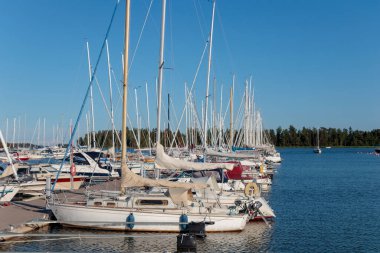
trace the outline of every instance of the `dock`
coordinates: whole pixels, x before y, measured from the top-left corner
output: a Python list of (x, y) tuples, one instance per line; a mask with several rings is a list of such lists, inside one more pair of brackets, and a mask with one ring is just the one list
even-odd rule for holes
[(30, 200), (18, 201), (14, 201), (7, 205), (0, 206), (0, 241), (10, 240), (13, 237), (1, 237), (1, 234), (18, 233), (27, 233), (45, 226), (50, 223), (26, 224), (32, 221), (37, 219), (42, 220), (49, 220), (50, 215), (50, 211), (45, 209), (45, 200), (42, 196), (41, 198), (34, 198)]
[[(22, 234), (30, 232), (49, 225), (51, 216), (51, 211), (46, 209), (46, 202), (44, 196), (40, 197), (33, 197), (28, 199), (17, 201), (13, 201), (6, 205), (0, 205), (0, 241), (5, 241), (14, 237), (7, 236), (12, 233)], [(95, 191), (103, 189), (110, 190), (116, 190), (120, 188), (120, 180), (112, 180), (88, 187), (87, 190), (93, 190)], [(58, 193), (59, 198), (77, 198), (79, 199), (84, 198), (86, 189), (82, 188), (72, 192), (71, 191)], [(39, 221), (34, 224), (32, 222), (37, 220)], [(2, 234), (6, 234), (6, 237), (2, 237)]]

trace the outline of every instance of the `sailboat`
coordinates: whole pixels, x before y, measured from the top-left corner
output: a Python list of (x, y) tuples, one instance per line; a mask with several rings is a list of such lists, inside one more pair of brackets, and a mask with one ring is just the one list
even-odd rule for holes
[[(191, 189), (205, 189), (208, 185), (201, 183), (181, 183), (158, 179), (148, 179), (135, 174), (128, 169), (126, 158), (126, 123), (127, 105), (128, 71), (129, 28), (130, 6), (130, 0), (126, 0), (125, 33), (125, 46), (123, 92), (122, 125), (121, 181), (120, 191), (99, 191), (87, 194), (87, 198), (82, 202), (58, 199), (53, 195), (49, 198), (50, 193), (47, 194), (48, 204), (56, 218), (58, 222), (65, 225), (98, 229), (130, 231), (179, 232), (182, 225), (192, 222), (210, 221), (210, 225), (206, 226), (206, 231), (220, 232), (225, 231), (239, 231), (243, 230), (248, 219), (248, 213), (241, 213), (237, 205), (233, 208), (220, 205), (208, 205), (199, 200), (194, 200)], [(165, 13), (166, 0), (163, 0), (163, 13)], [(160, 91), (158, 99), (160, 104)], [(161, 43), (161, 54), (163, 52)]]
[(317, 129), (317, 145), (313, 150), (313, 152), (317, 154), (321, 154), (322, 152), (322, 151), (319, 145), (319, 129)]

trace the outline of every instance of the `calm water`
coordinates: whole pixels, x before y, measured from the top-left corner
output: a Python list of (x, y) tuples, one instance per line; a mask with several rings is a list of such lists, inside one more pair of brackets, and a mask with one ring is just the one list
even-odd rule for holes
[[(282, 149), (283, 164), (278, 168), (269, 197), (270, 203), (278, 216), (269, 228), (262, 222), (248, 224), (244, 232), (238, 233), (209, 234), (204, 241), (198, 241), (198, 252), (380, 252), (380, 157), (370, 153), (373, 149), (331, 149), (324, 149), (321, 155), (312, 154), (312, 149)], [(116, 252), (159, 252), (176, 250), (176, 241), (175, 234), (131, 233), (136, 238), (69, 239), (69, 240), (0, 244), (0, 251), (75, 251), (88, 252), (93, 251)], [(73, 234), (96, 233), (92, 231), (56, 227), (52, 227), (38, 232), (43, 233), (69, 233)], [(111, 236), (121, 234), (101, 232)], [(149, 236), (144, 238), (137, 236)]]

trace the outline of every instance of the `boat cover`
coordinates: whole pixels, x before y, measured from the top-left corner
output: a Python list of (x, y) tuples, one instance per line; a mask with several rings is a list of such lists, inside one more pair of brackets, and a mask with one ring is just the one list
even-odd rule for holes
[(207, 155), (212, 156), (226, 157), (235, 158), (250, 159), (255, 158), (259, 158), (259, 157), (258, 153), (241, 153), (227, 152), (229, 153), (220, 152), (209, 149), (207, 149), (206, 152)]
[(161, 144), (157, 144), (157, 149), (155, 162), (156, 168), (163, 169), (187, 170), (206, 170), (221, 169), (232, 170), (234, 166), (234, 164), (228, 163), (204, 163), (190, 162), (178, 159), (171, 157), (164, 152), (164, 148)]

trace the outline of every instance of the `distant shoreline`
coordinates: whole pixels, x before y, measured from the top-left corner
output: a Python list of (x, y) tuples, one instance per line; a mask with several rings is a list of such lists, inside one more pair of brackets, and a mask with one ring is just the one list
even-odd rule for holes
[[(332, 149), (335, 148), (373, 148), (373, 149), (377, 147), (378, 146), (326, 146), (329, 147)], [(315, 146), (274, 146), (277, 148), (315, 148)], [(326, 147), (325, 147), (321, 147), (319, 148), (326, 149)]]

